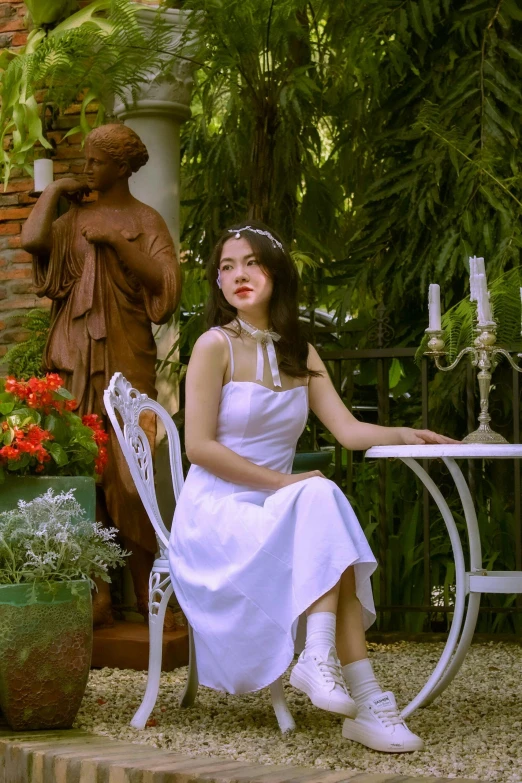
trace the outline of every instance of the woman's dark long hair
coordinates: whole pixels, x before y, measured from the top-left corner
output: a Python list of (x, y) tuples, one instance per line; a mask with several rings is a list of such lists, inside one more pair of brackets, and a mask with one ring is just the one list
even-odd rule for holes
[[(269, 313), (272, 328), (279, 334), (281, 339), (275, 344), (281, 371), (292, 377), (307, 377), (321, 374), (307, 369), (308, 345), (299, 320), (298, 295), (298, 274), (287, 248), (277, 233), (259, 221), (252, 220), (231, 226), (225, 230), (213, 250), (207, 266), (207, 274), (210, 285), (210, 296), (207, 303), (206, 314), (208, 327), (228, 325), (237, 315), (237, 310), (228, 303), (217, 284), (217, 277), (224, 243), (234, 236), (234, 232), (241, 231), (241, 236), (248, 241), (262, 268), (272, 278), (273, 288)], [(272, 237), (281, 243), (283, 249), (276, 247), (268, 236), (244, 229), (248, 227), (269, 232)]]

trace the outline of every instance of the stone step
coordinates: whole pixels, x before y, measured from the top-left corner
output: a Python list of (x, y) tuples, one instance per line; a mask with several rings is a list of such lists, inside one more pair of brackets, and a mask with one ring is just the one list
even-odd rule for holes
[[(449, 783), (450, 778), (416, 777), (392, 774), (368, 774), (349, 769), (334, 771), (279, 765), (263, 765), (206, 757), (193, 758), (140, 743), (128, 743), (77, 730), (57, 731), (16, 732), (3, 727), (0, 731), (0, 783), (199, 783), (301, 783)], [(451, 778), (452, 783), (482, 783), (476, 780)]]

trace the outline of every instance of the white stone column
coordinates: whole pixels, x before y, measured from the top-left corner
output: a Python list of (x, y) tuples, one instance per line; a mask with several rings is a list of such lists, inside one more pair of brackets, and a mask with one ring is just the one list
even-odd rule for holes
[[(190, 116), (190, 104), (193, 80), (194, 64), (189, 60), (175, 58), (171, 70), (166, 74), (152, 73), (134, 101), (127, 106), (118, 101), (114, 108), (115, 115), (136, 131), (148, 149), (149, 162), (130, 178), (130, 190), (135, 197), (154, 208), (162, 215), (173, 238), (179, 258), (180, 164), (180, 127)], [(191, 14), (175, 9), (164, 9), (161, 14), (172, 32), (171, 51), (180, 45), (180, 54), (186, 54), (186, 50), (181, 49), (182, 38), (186, 33)], [(158, 401), (172, 413), (176, 412), (178, 405), (177, 388), (163, 371), (157, 377)], [(159, 359), (164, 358), (169, 352), (176, 338), (176, 325), (170, 324), (157, 328), (156, 337)], [(138, 10), (137, 15), (144, 28), (151, 28), (159, 7), (152, 6)]]
[[(118, 100), (114, 107), (114, 114), (127, 125), (136, 131), (146, 146), (149, 154), (149, 162), (130, 178), (130, 190), (135, 197), (157, 210), (164, 219), (171, 234), (179, 257), (180, 211), (180, 127), (191, 115), (190, 104), (193, 81), (194, 64), (188, 60), (175, 58), (168, 74), (151, 73), (135, 100), (126, 105)], [(165, 432), (162, 426), (158, 427), (156, 455), (156, 474), (159, 506), (165, 521), (170, 521), (174, 504), (171, 485), (169, 460)], [(181, 43), (190, 22), (190, 13), (174, 9), (163, 9), (162, 14), (172, 33), (170, 50), (174, 50), (180, 43), (180, 54), (186, 54), (186, 49), (181, 49)], [(177, 386), (165, 371), (157, 374), (158, 401), (172, 414), (179, 408)], [(173, 323), (157, 327), (155, 333), (159, 360), (168, 355), (177, 337), (177, 325)], [(141, 9), (136, 13), (144, 28), (152, 26), (158, 5)]]

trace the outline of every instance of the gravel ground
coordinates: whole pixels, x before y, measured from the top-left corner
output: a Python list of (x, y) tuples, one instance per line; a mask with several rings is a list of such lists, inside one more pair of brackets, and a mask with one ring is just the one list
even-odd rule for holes
[[(353, 774), (364, 772), (427, 776), (468, 777), (503, 783), (522, 783), (522, 647), (509, 643), (493, 642), (473, 645), (457, 679), (432, 706), (417, 711), (408, 721), (408, 726), (426, 740), (425, 751), (393, 756), (372, 751), (341, 737), (342, 718), (317, 709), (301, 694), (286, 683), (287, 699), (297, 725), (297, 730), (285, 739), (280, 733), (270, 704), (268, 689), (244, 696), (231, 696), (200, 687), (194, 708), (180, 710), (177, 705), (186, 677), (186, 668), (162, 675), (159, 697), (146, 729), (137, 732), (128, 724), (142, 697), (147, 673), (113, 669), (93, 670), (75, 726), (111, 738), (144, 743), (192, 756), (213, 756), (255, 762), (353, 770)], [(443, 644), (401, 642), (387, 645), (370, 644), (370, 655), (377, 675), (384, 688), (394, 690), (399, 705), (405, 705), (420, 689), (440, 656)]]

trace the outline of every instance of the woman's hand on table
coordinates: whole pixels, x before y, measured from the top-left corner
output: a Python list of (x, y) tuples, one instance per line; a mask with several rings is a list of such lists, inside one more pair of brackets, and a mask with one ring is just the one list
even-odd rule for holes
[(399, 427), (400, 445), (409, 445), (458, 444), (461, 442), (452, 438), (434, 432), (429, 430), (408, 428), (409, 427)]

